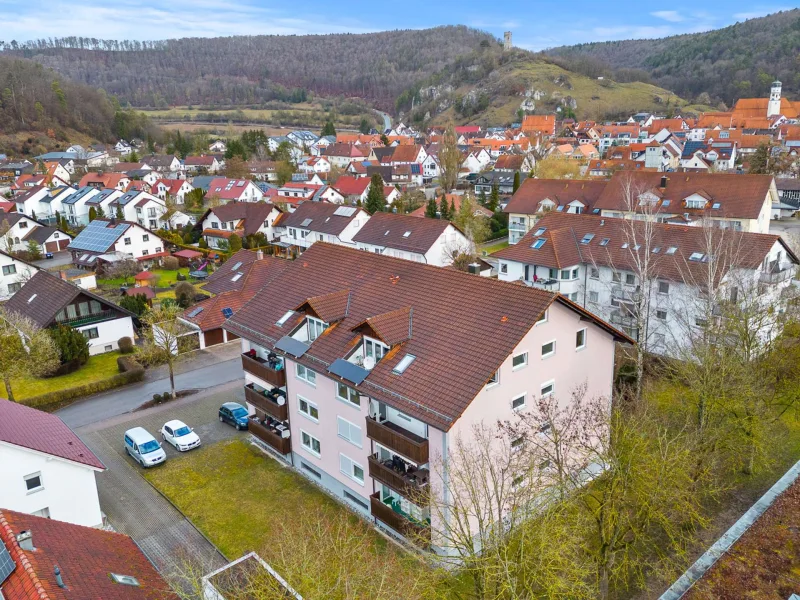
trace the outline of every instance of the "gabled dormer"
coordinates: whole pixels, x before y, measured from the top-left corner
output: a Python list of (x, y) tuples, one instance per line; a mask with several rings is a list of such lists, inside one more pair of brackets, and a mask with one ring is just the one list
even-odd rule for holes
[(413, 310), (410, 306), (395, 310), (370, 317), (353, 327), (352, 331), (361, 335), (360, 340), (348, 358), (349, 361), (363, 366), (369, 370), (383, 358), (394, 347), (410, 339), (412, 335), (413, 317)]
[(350, 290), (340, 290), (340, 291), (314, 297), (305, 300), (292, 311), (306, 316), (290, 335), (299, 341), (311, 343), (318, 339), (329, 326), (345, 318), (348, 314), (350, 302)]
[(703, 190), (699, 190), (684, 199), (684, 207), (688, 209), (697, 209), (701, 210), (705, 209), (712, 200), (711, 196)]

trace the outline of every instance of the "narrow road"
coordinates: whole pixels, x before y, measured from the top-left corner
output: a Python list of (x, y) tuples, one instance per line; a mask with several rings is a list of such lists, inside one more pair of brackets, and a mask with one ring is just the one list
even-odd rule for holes
[[(56, 413), (70, 428), (74, 429), (109, 419), (122, 414), (130, 412), (152, 399), (153, 394), (170, 391), (170, 383), (168, 377), (151, 381), (145, 381), (93, 396), (65, 407)], [(177, 389), (205, 389), (243, 378), (241, 360), (237, 355), (237, 358), (208, 365), (176, 375), (175, 382)]]
[(376, 109), (374, 109), (382, 118), (384, 122), (384, 126), (383, 131), (390, 129), (392, 124), (392, 119), (389, 114)]

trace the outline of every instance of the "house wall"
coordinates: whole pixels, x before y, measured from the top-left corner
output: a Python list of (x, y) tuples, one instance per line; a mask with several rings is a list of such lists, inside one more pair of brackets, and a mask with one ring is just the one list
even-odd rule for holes
[(88, 339), (90, 356), (120, 349), (117, 341), (123, 337), (130, 337), (132, 341), (134, 338), (134, 331), (131, 317), (127, 316), (121, 318), (75, 327), (77, 330), (83, 332), (97, 327), (98, 337), (94, 339)]
[[(96, 527), (102, 525), (102, 516), (96, 486), (94, 469), (46, 454), (0, 442), (0, 481), (4, 482), (0, 489), (0, 505), (8, 509), (30, 514), (48, 508), (51, 518), (83, 526)], [(35, 473), (41, 473), (43, 489), (35, 492), (28, 492), (24, 477)]]
[[(156, 254), (164, 250), (164, 242), (156, 234), (140, 226), (132, 225), (117, 241), (113, 247), (114, 251), (130, 254), (136, 259), (145, 256), (144, 251), (149, 255)], [(130, 244), (125, 242), (126, 238), (130, 240)], [(147, 236), (147, 241), (144, 240), (144, 236)]]
[[(5, 254), (0, 253), (0, 301), (8, 300), (16, 291), (10, 290), (8, 286), (15, 287), (15, 284), (22, 284), (26, 281), (40, 269), (30, 266), (25, 263)], [(7, 267), (7, 271), (13, 264), (15, 272), (3, 275), (3, 267)]]

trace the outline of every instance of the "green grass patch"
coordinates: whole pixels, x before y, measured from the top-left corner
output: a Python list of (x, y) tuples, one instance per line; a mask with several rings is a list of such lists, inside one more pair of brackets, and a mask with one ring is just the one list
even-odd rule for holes
[(107, 353), (90, 356), (86, 364), (79, 370), (62, 376), (47, 378), (24, 378), (12, 380), (12, 389), (17, 400), (22, 401), (29, 398), (55, 392), (61, 390), (105, 380), (119, 373), (116, 359), (121, 355), (117, 352), (107, 352)]
[(486, 252), (487, 254), (491, 254), (502, 249), (508, 247), (509, 243), (507, 239), (503, 240), (489, 246), (485, 246), (481, 248), (482, 252)]
[[(156, 287), (169, 287), (177, 282), (177, 274), (180, 273), (187, 276), (189, 271), (188, 267), (184, 267), (177, 270), (155, 269), (151, 270), (151, 272), (159, 276), (159, 277)], [(126, 283), (124, 278), (109, 278), (107, 279), (98, 279), (98, 284), (102, 285), (118, 287)], [(132, 277), (128, 279), (128, 285), (133, 285), (134, 281)]]

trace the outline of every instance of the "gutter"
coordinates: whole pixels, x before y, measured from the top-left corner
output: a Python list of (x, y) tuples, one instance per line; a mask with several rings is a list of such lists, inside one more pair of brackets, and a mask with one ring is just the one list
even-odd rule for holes
[(784, 492), (800, 478), (800, 461), (798, 461), (721, 537), (677, 580), (660, 596), (659, 600), (679, 600), (715, 565), (717, 561), (725, 555), (739, 539), (767, 510)]

